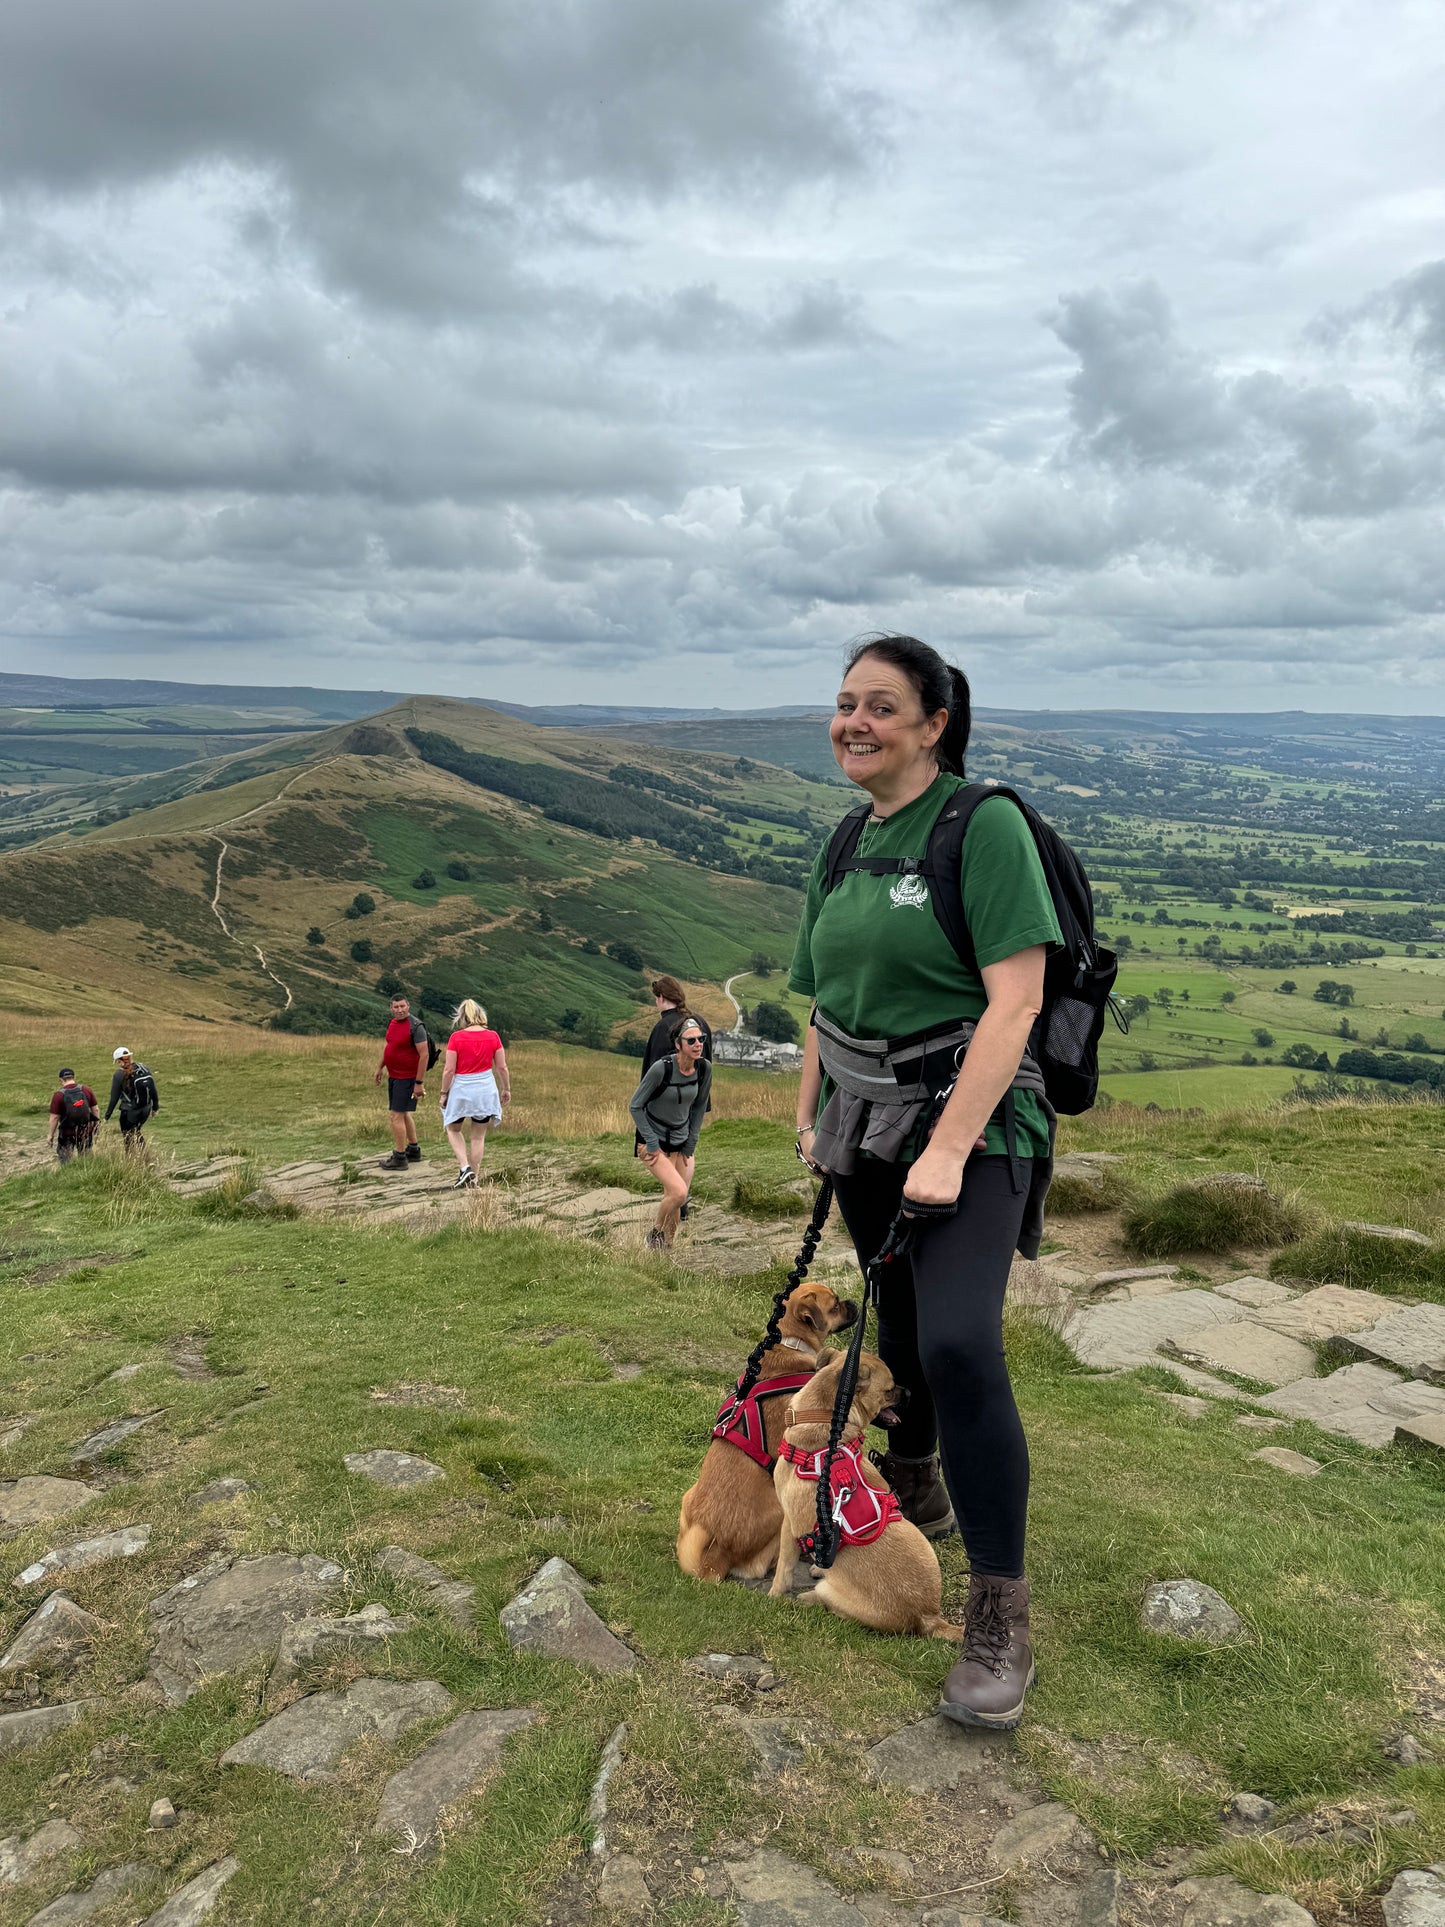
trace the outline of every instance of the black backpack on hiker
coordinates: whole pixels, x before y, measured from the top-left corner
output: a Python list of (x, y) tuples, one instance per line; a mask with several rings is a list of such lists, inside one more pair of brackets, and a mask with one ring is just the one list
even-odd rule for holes
[(1123, 1031), (1128, 1027), (1111, 995), (1118, 967), (1114, 953), (1098, 944), (1091, 887), (1080, 859), (1068, 843), (1012, 788), (974, 783), (957, 792), (937, 817), (923, 858), (858, 857), (855, 853), (872, 803), (861, 804), (840, 821), (828, 846), (824, 890), (828, 894), (849, 870), (877, 874), (919, 874), (926, 880), (935, 918), (964, 967), (977, 976), (980, 970), (964, 916), (961, 888), (962, 843), (975, 808), (990, 797), (1007, 796), (1023, 814), (1037, 848), (1064, 943), (1047, 957), (1041, 1010), (1031, 1042), (1051, 1104), (1058, 1113), (1076, 1115), (1091, 1108), (1098, 1091), (1098, 1044), (1107, 1011)]
[(90, 1106), (84, 1090), (79, 1085), (67, 1088), (63, 1087), (58, 1094), (61, 1100), (59, 1130), (62, 1135), (73, 1138), (83, 1136), (90, 1127)]

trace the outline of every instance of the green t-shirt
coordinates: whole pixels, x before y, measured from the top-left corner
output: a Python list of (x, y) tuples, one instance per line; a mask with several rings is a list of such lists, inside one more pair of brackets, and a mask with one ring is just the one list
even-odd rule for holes
[[(981, 976), (965, 968), (939, 926), (922, 877), (850, 871), (825, 895), (826, 846), (813, 866), (790, 976), (790, 989), (813, 999), (828, 1018), (857, 1037), (902, 1036), (956, 1018), (978, 1018), (988, 1005)], [(961, 884), (964, 913), (980, 967), (986, 967), (1037, 944), (1059, 945), (1061, 933), (1033, 838), (1021, 811), (1007, 798), (980, 803), (962, 841)], [(965, 782), (942, 773), (920, 797), (879, 824), (865, 823), (857, 848), (859, 856), (923, 857), (935, 819)], [(1019, 1152), (1025, 1156), (1046, 1156), (1049, 1142), (1048, 1121), (1035, 1095), (1019, 1091), (1016, 1100)], [(988, 1155), (1006, 1155), (1003, 1127), (992, 1122), (985, 1132)]]

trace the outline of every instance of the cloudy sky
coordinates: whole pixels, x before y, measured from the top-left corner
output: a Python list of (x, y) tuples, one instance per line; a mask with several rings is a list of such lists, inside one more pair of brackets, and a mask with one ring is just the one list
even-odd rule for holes
[(902, 626), (948, 649), (989, 704), (1445, 711), (1445, 37), (1437, 0), (441, 0), (8, 0), (0, 91), (0, 668), (493, 693), (519, 700), (756, 704), (830, 697), (841, 644), (862, 629)]

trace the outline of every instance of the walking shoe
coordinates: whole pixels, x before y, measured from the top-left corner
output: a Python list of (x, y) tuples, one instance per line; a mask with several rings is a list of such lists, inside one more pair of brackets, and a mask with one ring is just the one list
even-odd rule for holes
[(465, 1188), (474, 1187), (476, 1183), (476, 1174), (469, 1165), (461, 1168), (452, 1188)]
[(680, 1222), (684, 1222), (688, 1219), (690, 1212), (691, 1200), (690, 1195), (684, 1199), (680, 1209)]
[(937, 1454), (918, 1460), (903, 1459), (891, 1452), (871, 1452), (870, 1459), (882, 1472), (898, 1499), (903, 1517), (928, 1538), (939, 1538), (956, 1530), (956, 1518), (941, 1472)]
[(393, 1171), (405, 1169), (408, 1161), (404, 1154), (394, 1151), (385, 1158), (379, 1161), (379, 1169)]
[(647, 1233), (645, 1240), (645, 1248), (657, 1251), (664, 1251), (668, 1248), (666, 1239), (660, 1230), (654, 1228)]
[(1035, 1679), (1029, 1619), (1029, 1584), (1024, 1580), (971, 1574), (962, 1655), (947, 1675), (939, 1710), (945, 1716), (962, 1724), (1007, 1731), (1017, 1727), (1026, 1696)]
[(414, 1163), (422, 1161), (422, 1154), (419, 1144), (413, 1142), (406, 1147), (405, 1160), (409, 1163)]

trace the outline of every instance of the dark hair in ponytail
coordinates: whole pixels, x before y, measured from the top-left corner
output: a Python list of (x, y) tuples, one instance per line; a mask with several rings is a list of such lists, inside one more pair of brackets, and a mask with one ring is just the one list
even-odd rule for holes
[(875, 656), (905, 674), (915, 689), (926, 717), (946, 708), (949, 718), (933, 752), (941, 769), (962, 777), (971, 727), (971, 698), (968, 680), (961, 670), (945, 662), (936, 650), (918, 638), (896, 634), (881, 634), (862, 638), (852, 648), (845, 669), (845, 675), (867, 656)]

